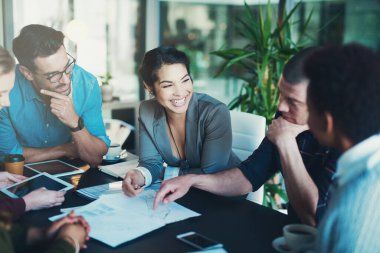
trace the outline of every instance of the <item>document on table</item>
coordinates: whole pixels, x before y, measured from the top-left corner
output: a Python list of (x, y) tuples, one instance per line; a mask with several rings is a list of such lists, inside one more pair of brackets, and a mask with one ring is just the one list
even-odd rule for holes
[(84, 217), (91, 226), (90, 237), (100, 241), (112, 247), (115, 247), (125, 242), (129, 241), (163, 226), (169, 223), (175, 222), (189, 218), (201, 215), (176, 203), (162, 204), (155, 210), (152, 209), (154, 197), (156, 192), (152, 190), (146, 190), (136, 197), (130, 198), (121, 193), (107, 194), (103, 195), (97, 200), (87, 205), (75, 210), (75, 213)]

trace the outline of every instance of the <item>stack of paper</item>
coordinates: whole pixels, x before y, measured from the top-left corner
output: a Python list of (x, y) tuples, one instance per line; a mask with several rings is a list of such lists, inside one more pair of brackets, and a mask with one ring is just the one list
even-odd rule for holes
[(82, 196), (89, 198), (94, 200), (99, 198), (99, 197), (105, 193), (113, 193), (113, 192), (118, 190), (121, 191), (122, 183), (122, 181), (118, 181), (116, 182), (105, 184), (82, 188), (75, 191)]

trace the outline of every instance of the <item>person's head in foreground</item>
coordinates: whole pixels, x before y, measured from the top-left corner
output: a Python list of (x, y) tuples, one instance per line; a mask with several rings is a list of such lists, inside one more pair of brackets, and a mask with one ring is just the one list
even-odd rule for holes
[(333, 146), (345, 153), (338, 160), (336, 177), (331, 189), (331, 198), (329, 202), (329, 207), (319, 227), (319, 237), (317, 241), (317, 252), (380, 252), (380, 242), (377, 237), (380, 233), (380, 215), (378, 215), (378, 205), (380, 198), (380, 57), (366, 47), (356, 44), (350, 44), (345, 46), (327, 47), (315, 52), (306, 62), (305, 71), (310, 81), (308, 90), (309, 124), (311, 130), (322, 144)]
[(282, 118), (291, 123), (299, 125), (305, 125), (307, 122), (308, 114), (308, 110), (306, 100), (308, 81), (303, 71), (304, 63), (308, 55), (310, 55), (315, 49), (314, 47), (310, 47), (302, 50), (295, 55), (287, 62), (285, 66), (281, 77), (278, 84), (279, 88), (280, 95), (279, 100), (278, 110), (281, 114)]
[(6, 107), (10, 105), (9, 96), (9, 94), (14, 85), (15, 75), (14, 71), (15, 67), (15, 62), (13, 58), (9, 53), (7, 50), (0, 46), (0, 109), (4, 107)]
[(50, 27), (34, 24), (23, 27), (18, 37), (13, 40), (13, 51), (20, 64), (20, 71), (25, 77), (27, 79), (32, 82), (36, 90), (43, 89), (56, 92), (65, 95), (69, 95), (71, 92), (71, 76), (76, 60), (66, 52), (66, 50), (63, 44), (64, 34)]
[(150, 94), (155, 96), (157, 100), (165, 109), (167, 113), (184, 113), (187, 111), (189, 103), (193, 93), (193, 83), (190, 75), (189, 60), (185, 53), (182, 52), (173, 47), (160, 46), (147, 52), (144, 57), (139, 69), (139, 73), (144, 83), (144, 87)]
[(369, 49), (358, 44), (349, 44), (349, 45), (338, 47), (329, 47), (319, 50), (309, 58), (305, 67), (305, 71), (310, 81), (308, 91), (308, 98), (309, 116), (308, 123), (312, 131), (321, 143), (328, 146), (333, 146), (343, 151), (371, 136), (380, 132), (380, 73), (379, 56)]

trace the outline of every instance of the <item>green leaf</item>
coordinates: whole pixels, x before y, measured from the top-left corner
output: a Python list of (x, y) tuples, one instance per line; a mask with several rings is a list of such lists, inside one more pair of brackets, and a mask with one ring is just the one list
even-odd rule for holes
[[(239, 92), (238, 96), (232, 99), (228, 106), (231, 109), (235, 109), (264, 116), (269, 126), (277, 109), (279, 98), (278, 82), (281, 76), (283, 68), (287, 61), (297, 52), (306, 45), (302, 40), (308, 36), (306, 32), (311, 19), (311, 12), (302, 24), (298, 21), (293, 21), (292, 18), (300, 6), (301, 2), (298, 2), (288, 13), (284, 13), (282, 23), (277, 25), (276, 12), (273, 12), (273, 7), (268, 0), (267, 5), (255, 12), (245, 1), (243, 14), (233, 21), (239, 37), (247, 42), (240, 48), (225, 48), (210, 53), (221, 58), (223, 61), (215, 76), (224, 75), (238, 79), (244, 82)], [(276, 194), (287, 201), (287, 197), (284, 191), (280, 186), (266, 183), (264, 186), (265, 191), (264, 204), (277, 209), (274, 197)], [(298, 40), (293, 39), (291, 31), (294, 25), (301, 26), (301, 32)]]

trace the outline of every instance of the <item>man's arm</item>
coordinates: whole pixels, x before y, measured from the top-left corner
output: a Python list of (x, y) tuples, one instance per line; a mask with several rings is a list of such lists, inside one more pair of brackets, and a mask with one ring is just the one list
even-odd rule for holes
[(24, 147), (23, 150), (23, 155), (25, 158), (25, 162), (28, 163), (37, 162), (47, 160), (57, 159), (62, 157), (77, 158), (78, 154), (76, 146), (72, 143), (68, 143), (66, 144), (65, 144), (53, 147), (45, 148), (38, 148)]
[(243, 195), (252, 191), (252, 185), (238, 168), (231, 169), (214, 174), (190, 174), (174, 178), (163, 182), (155, 198), (153, 207), (156, 208), (160, 202), (167, 203), (171, 202), (185, 195), (192, 186), (218, 195), (229, 196)]
[(78, 152), (79, 157), (84, 161), (89, 162), (90, 166), (95, 167), (101, 163), (104, 155), (107, 153), (108, 148), (106, 144), (100, 139), (92, 135), (88, 132), (86, 128), (83, 128), (82, 130), (72, 133), (73, 141), (75, 145)]
[(314, 182), (308, 173), (303, 162), (296, 140), (296, 136), (300, 133), (308, 129), (308, 127), (304, 125), (299, 125), (293, 124), (280, 117), (277, 119), (273, 120), (272, 124), (269, 126), (267, 136), (277, 147), (280, 157), (286, 189), (289, 201), (302, 222), (308, 224), (315, 226), (316, 225), (315, 216), (319, 194), (318, 189)]
[[(88, 162), (92, 166), (96, 166), (100, 164), (102, 160), (102, 158), (107, 152), (108, 147), (102, 140), (90, 134), (86, 128), (83, 128), (82, 130), (72, 133), (73, 141), (79, 156), (83, 161)], [(69, 128), (74, 128), (78, 126), (79, 117), (75, 111), (72, 99), (68, 96), (61, 95), (55, 92), (45, 90), (41, 90), (41, 93), (51, 97), (50, 105), (52, 113), (57, 116), (58, 119)]]

